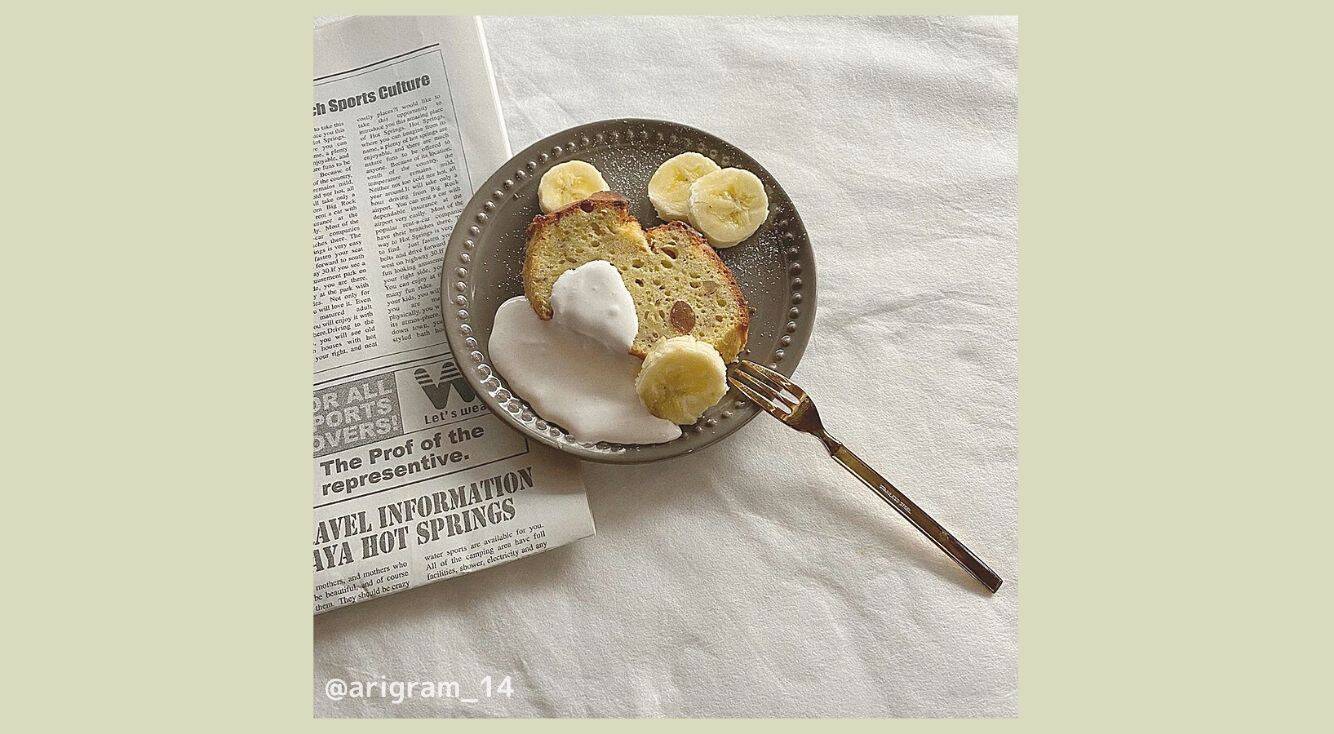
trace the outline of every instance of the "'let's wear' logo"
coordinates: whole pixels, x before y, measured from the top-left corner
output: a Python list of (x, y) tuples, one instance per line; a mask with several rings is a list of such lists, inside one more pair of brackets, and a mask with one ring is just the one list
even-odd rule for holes
[(441, 366), (438, 379), (433, 380), (426, 368), (416, 368), (413, 373), (416, 380), (434, 407), (438, 410), (444, 410), (447, 405), (451, 387), (467, 402), (471, 402), (476, 399), (476, 394), (472, 387), (461, 374), (453, 361), (446, 361)]

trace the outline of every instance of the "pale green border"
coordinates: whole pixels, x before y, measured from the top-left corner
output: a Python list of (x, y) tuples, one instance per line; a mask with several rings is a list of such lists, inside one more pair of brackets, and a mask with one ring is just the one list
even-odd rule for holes
[[(1329, 454), (1329, 10), (1270, 3), (1243, 10), (1203, 4), (915, 3), (902, 7), (1021, 15), (1022, 601), (1021, 720), (993, 722), (891, 722), (891, 727), (1049, 727), (1057, 731), (1253, 728), (1287, 731), (1323, 709), (1328, 687), (1324, 546), (1330, 489), (1314, 461)], [(123, 2), (101, 11), (50, 5), (45, 18), (24, 10), (7, 16), (6, 313), (11, 342), (6, 503), (11, 718), (98, 726), (168, 718), (191, 730), (349, 725), (311, 722), (309, 575), (302, 532), (310, 510), (291, 489), (307, 482), (308, 274), (308, 228), (310, 16), (340, 9), (232, 2), (211, 11)], [(400, 723), (401, 727), (563, 731), (620, 729), (615, 722), (452, 722)], [(792, 12), (790, 2), (675, 3), (664, 10)], [(502, 9), (493, 2), (403, 6), (358, 3), (354, 10), (449, 12)], [(819, 11), (892, 10), (885, 4), (829, 2)], [(506, 12), (568, 10), (534, 2), (507, 2)], [(769, 730), (807, 730), (811, 723), (764, 723)], [(581, 4), (580, 9), (627, 10), (622, 2)], [(883, 731), (887, 724), (863, 721), (849, 728)], [(688, 723), (704, 731), (738, 724)]]

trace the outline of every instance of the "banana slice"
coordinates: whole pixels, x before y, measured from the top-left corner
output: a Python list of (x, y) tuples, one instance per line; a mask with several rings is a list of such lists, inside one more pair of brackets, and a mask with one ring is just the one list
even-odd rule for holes
[(598, 170), (592, 165), (580, 159), (559, 164), (548, 170), (541, 178), (538, 189), (539, 206), (544, 213), (549, 213), (601, 191), (609, 191), (609, 187)]
[(700, 177), (691, 184), (689, 199), (689, 223), (706, 236), (710, 244), (717, 248), (730, 247), (750, 237), (768, 217), (768, 200), (762, 181), (751, 172), (736, 168), (725, 168)]
[(717, 403), (727, 392), (725, 364), (715, 347), (688, 334), (660, 341), (646, 355), (635, 381), (636, 391), (649, 412), (656, 416), (680, 425), (693, 424), (710, 407)]
[(660, 165), (649, 181), (648, 186), (648, 194), (650, 201), (661, 218), (666, 221), (687, 220), (689, 216), (689, 199), (691, 186), (694, 181), (710, 173), (719, 171), (720, 167), (712, 160), (702, 154), (694, 152), (686, 152), (669, 159)]

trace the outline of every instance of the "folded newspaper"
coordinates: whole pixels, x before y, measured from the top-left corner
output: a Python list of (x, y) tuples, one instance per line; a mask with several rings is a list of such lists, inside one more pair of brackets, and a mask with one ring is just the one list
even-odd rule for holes
[(315, 613), (489, 567), (587, 537), (595, 532), (577, 462), (523, 437), (492, 415), (467, 383), (451, 355), (440, 314), (439, 276), (445, 245), (458, 214), (480, 183), (511, 156), (480, 24), (473, 17), (350, 18), (316, 28), (313, 119), (314, 355), (313, 406), (314, 447), (313, 540)]

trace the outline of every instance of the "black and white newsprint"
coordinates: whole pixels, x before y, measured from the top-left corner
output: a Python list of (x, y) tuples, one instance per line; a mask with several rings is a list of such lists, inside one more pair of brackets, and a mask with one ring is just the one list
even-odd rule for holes
[(465, 381), (450, 353), (439, 310), (439, 268), (453, 223), (478, 183), (509, 159), (510, 154), (479, 23), (472, 17), (350, 18), (315, 30), (313, 129), (314, 369), (313, 392), (314, 472), (313, 511), (314, 609), (316, 613), (495, 565), (587, 537), (595, 532), (577, 462), (521, 436), (492, 415)]

